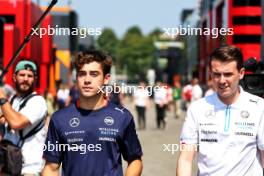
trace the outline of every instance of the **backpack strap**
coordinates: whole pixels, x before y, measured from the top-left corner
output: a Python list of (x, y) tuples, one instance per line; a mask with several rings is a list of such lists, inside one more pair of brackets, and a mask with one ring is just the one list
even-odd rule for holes
[(18, 96), (14, 95), (13, 95), (10, 101), (11, 106), (12, 105), (14, 101), (14, 99)]
[(19, 146), (20, 146), (22, 147), (24, 143), (25, 140), (30, 137), (34, 135), (38, 132), (44, 127), (45, 123), (44, 124), (45, 118), (43, 118), (37, 125), (24, 136), (23, 135), (22, 131), (24, 130), (19, 130), (19, 134), (20, 138)]
[[(30, 99), (35, 96), (39, 96), (38, 95), (34, 93), (35, 94), (31, 94), (26, 97), (23, 101), (21, 105), (20, 103), (19, 110), (17, 111), (19, 111), (24, 108), (29, 99)], [(12, 101), (12, 100), (11, 99), (11, 101)]]
[[(35, 96), (39, 96), (38, 95), (34, 93), (29, 95), (25, 98), (24, 99), (22, 103), (23, 104), (20, 104), (18, 112), (19, 111), (23, 108), (24, 108), (24, 107), (29, 99), (30, 99)], [(10, 101), (11, 106), (13, 104), (16, 97), (17, 97), (15, 94), (10, 100)]]
[[(19, 146), (20, 145), (22, 147), (24, 143), (25, 140), (30, 137), (34, 135), (38, 132), (43, 128), (45, 124), (44, 121), (45, 123), (45, 118), (43, 118), (37, 125), (24, 136), (23, 135), (23, 129), (19, 130), (20, 142)], [(19, 111), (24, 108), (26, 104), (31, 98), (35, 96), (39, 96), (39, 95), (34, 93), (29, 95), (24, 99), (25, 100), (21, 103), (23, 104), (20, 104), (19, 108), (18, 112)], [(17, 96), (13, 96), (10, 102), (12, 104), (14, 100), (16, 97)]]

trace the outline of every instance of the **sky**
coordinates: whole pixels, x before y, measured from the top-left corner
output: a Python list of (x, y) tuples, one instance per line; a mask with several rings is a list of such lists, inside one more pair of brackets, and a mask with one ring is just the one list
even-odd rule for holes
[[(198, 0), (134, 0), (127, 1), (129, 0), (71, 0), (71, 7), (76, 10), (79, 16), (79, 23), (80, 27), (97, 28), (101, 28), (108, 27), (114, 30), (118, 37), (121, 37), (126, 31), (130, 27), (137, 24), (145, 35), (150, 32), (157, 27), (161, 28), (176, 27), (180, 24), (180, 16), (182, 9), (187, 8), (194, 8), (198, 6)], [(59, 0), (58, 5), (60, 6), (67, 5), (69, 1), (67, 0)], [(48, 1), (46, 0), (40, 0), (41, 5), (47, 5)]]

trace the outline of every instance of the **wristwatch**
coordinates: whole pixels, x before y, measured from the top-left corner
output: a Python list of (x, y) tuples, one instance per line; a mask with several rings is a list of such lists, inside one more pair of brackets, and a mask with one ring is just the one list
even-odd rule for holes
[(0, 106), (4, 105), (8, 100), (5, 98), (0, 98)]

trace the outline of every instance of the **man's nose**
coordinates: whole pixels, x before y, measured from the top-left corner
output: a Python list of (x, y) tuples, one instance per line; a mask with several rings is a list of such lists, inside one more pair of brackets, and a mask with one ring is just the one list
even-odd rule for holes
[(224, 75), (222, 74), (220, 77), (219, 82), (221, 83), (225, 83), (226, 80)]
[(29, 78), (29, 76), (28, 75), (24, 75), (23, 78), (26, 82)]
[(85, 75), (84, 83), (87, 84), (91, 83), (91, 77), (92, 76), (88, 75), (86, 77)]

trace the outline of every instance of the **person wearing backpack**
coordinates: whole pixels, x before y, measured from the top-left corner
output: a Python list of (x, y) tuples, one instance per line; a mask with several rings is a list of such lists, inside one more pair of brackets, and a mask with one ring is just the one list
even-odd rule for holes
[[(10, 101), (7, 100), (2, 90), (0, 90), (0, 106), (2, 111), (1, 122), (5, 121), (6, 126), (3, 141), (9, 141), (5, 143), (11, 144), (16, 150), (21, 150), (22, 159), (20, 164), (22, 164), (22, 168), (21, 173), (12, 173), (19, 168), (19, 165), (13, 165), (14, 163), (8, 165), (3, 167), (3, 172), (12, 175), (34, 176), (40, 175), (42, 169), (44, 165), (44, 161), (42, 158), (44, 144), (46, 136), (46, 132), (44, 127), (45, 119), (47, 112), (47, 108), (45, 100), (42, 96), (36, 94), (34, 90), (35, 85), (37, 78), (37, 68), (36, 64), (31, 61), (23, 60), (18, 62), (15, 68), (15, 72), (13, 76), (13, 79), (17, 94), (11, 97)], [(18, 157), (16, 161), (18, 162), (19, 155), (14, 151), (14, 156)]]

